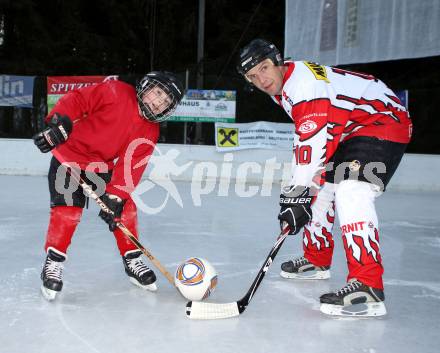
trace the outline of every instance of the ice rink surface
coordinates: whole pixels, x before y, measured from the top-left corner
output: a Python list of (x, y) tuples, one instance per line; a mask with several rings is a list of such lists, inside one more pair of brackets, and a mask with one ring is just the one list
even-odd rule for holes
[[(85, 213), (72, 242), (65, 267), (63, 293), (51, 304), (41, 297), (39, 276), (44, 259), (43, 247), (48, 220), (49, 200), (46, 177), (0, 176), (2, 186), (0, 204), (0, 353), (9, 353), (158, 352), (168, 353), (205, 352), (277, 353), (288, 352), (313, 353), (321, 352), (402, 353), (437, 353), (440, 346), (439, 324), (440, 320), (440, 193), (409, 193), (388, 191), (376, 201), (381, 227), (381, 250), (385, 271), (384, 280), (388, 314), (385, 318), (367, 319), (335, 319), (320, 314), (318, 298), (321, 294), (345, 285), (346, 265), (340, 236), (335, 235), (335, 251), (331, 279), (327, 281), (309, 282), (282, 279), (279, 275), (280, 264), (294, 254), (301, 255), (300, 237), (287, 239), (247, 310), (237, 318), (214, 321), (192, 321), (185, 316), (185, 301), (157, 270), (159, 291), (155, 293), (143, 291), (128, 281), (112, 234), (97, 216), (98, 210), (94, 202)], [(140, 240), (173, 274), (178, 263), (188, 257), (195, 256), (205, 257), (215, 266), (219, 274), (219, 285), (210, 300), (214, 302), (233, 302), (243, 296), (272, 246), (279, 231), (276, 219), (279, 186), (274, 185), (271, 197), (238, 198), (231, 184), (228, 196), (217, 196), (217, 188), (210, 194), (201, 196), (202, 207), (193, 206), (190, 183), (175, 183), (182, 199), (183, 209), (171, 197), (161, 212), (153, 216), (139, 212)], [(142, 195), (142, 200), (151, 207), (160, 205), (166, 198), (165, 190), (157, 186)]]

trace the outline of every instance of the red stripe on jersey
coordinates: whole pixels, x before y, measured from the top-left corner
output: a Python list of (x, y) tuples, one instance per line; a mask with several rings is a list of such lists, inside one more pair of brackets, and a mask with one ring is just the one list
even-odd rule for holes
[(299, 136), (300, 141), (305, 141), (310, 139), (318, 133), (327, 125), (328, 117), (328, 113), (330, 105), (330, 100), (327, 98), (320, 98), (312, 100), (300, 102), (292, 107), (292, 115), (295, 124), (296, 132)]
[(281, 95), (276, 95), (272, 97), (274, 97), (274, 98), (281, 107), (282, 107), (282, 102)]
[(312, 149), (315, 151), (321, 150), (325, 151), (325, 159), (326, 163), (332, 157), (335, 152), (351, 112), (347, 110), (340, 108), (331, 105), (329, 98), (322, 98), (313, 100), (301, 102), (292, 107), (292, 114), (295, 124), (296, 132), (299, 136), (299, 142), (310, 140), (325, 127), (327, 131), (325, 146), (320, 146), (312, 145)]
[[(370, 136), (394, 142), (403, 143), (409, 143), (411, 136), (411, 130), (412, 124), (408, 112), (395, 106), (390, 103), (386, 103), (378, 99), (373, 100), (369, 100), (362, 97), (358, 99), (338, 94), (337, 99), (344, 100), (356, 104), (356, 106), (350, 115), (349, 120), (355, 122), (357, 126), (363, 126), (352, 133), (355, 126), (349, 125), (343, 133), (349, 133), (346, 139), (356, 136)], [(392, 96), (386, 95), (396, 103), (401, 104), (399, 98)], [(371, 113), (362, 108), (361, 106), (367, 106), (374, 111)]]
[[(287, 69), (283, 77), (283, 87), (285, 83), (288, 79), (289, 79), (294, 70), (295, 66), (296, 65), (292, 62), (287, 62), (283, 65), (288, 68)], [(279, 95), (272, 96), (282, 108), (283, 107), (282, 102), (282, 97), (283, 96)], [(283, 93), (285, 94), (284, 91)]]
[(287, 67), (287, 70), (284, 75), (283, 80), (283, 87), (285, 83), (288, 79), (289, 79), (293, 72), (295, 67), (295, 64), (292, 62), (287, 62), (283, 65)]

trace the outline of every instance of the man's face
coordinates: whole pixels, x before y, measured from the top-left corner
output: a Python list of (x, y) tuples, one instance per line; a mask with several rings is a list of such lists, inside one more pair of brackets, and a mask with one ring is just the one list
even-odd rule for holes
[(275, 66), (270, 59), (266, 59), (261, 62), (248, 71), (245, 75), (246, 79), (256, 86), (260, 90), (272, 96), (281, 94), (283, 84), (284, 70), (284, 66)]
[(166, 109), (170, 107), (172, 103), (171, 97), (163, 90), (160, 87), (156, 86), (143, 93), (142, 102), (147, 105), (152, 113), (156, 115), (163, 113)]

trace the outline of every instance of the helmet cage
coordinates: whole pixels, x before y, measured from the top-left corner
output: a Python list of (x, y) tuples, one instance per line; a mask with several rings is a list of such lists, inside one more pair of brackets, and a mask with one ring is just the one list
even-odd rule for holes
[[(136, 90), (138, 103), (141, 112), (143, 117), (148, 120), (154, 122), (161, 122), (169, 119), (176, 109), (179, 102), (182, 96), (177, 97), (168, 85), (155, 78), (149, 77), (147, 74), (141, 81), (138, 85)], [(149, 106), (149, 105), (143, 102), (143, 98), (145, 93), (157, 87), (160, 88), (167, 95), (171, 102), (166, 108), (165, 110), (160, 113), (154, 113)], [(172, 81), (170, 84), (175, 85)]]

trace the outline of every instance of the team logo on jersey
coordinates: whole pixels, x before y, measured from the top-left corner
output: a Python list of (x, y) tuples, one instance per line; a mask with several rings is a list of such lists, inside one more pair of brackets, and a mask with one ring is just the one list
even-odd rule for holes
[(317, 124), (313, 121), (311, 120), (307, 120), (301, 124), (298, 130), (300, 132), (306, 134), (304, 133), (309, 133), (313, 131), (317, 128)]
[(323, 80), (328, 83), (329, 83), (329, 79), (328, 81), (326, 70), (325, 67), (316, 63), (310, 62), (304, 62), (304, 63), (311, 71), (314, 75), (317, 80)]
[(235, 147), (239, 145), (238, 140), (238, 128), (230, 128), (220, 127), (222, 128), (217, 128), (217, 145), (220, 147)]

